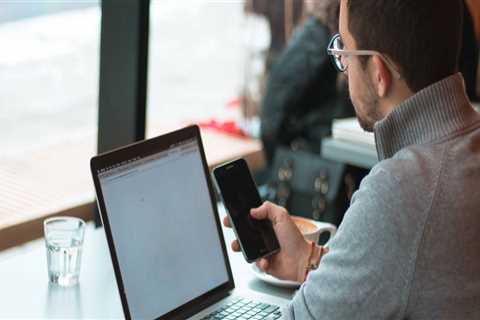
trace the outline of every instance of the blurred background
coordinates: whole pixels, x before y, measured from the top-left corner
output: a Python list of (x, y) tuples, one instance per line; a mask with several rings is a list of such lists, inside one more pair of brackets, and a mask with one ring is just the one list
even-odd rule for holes
[[(326, 57), (325, 43), (335, 31), (328, 24), (330, 19), (324, 13), (331, 0), (142, 0), (149, 8), (148, 65), (144, 138), (148, 138), (193, 123), (239, 137), (267, 141), (261, 130), (262, 103), (274, 109), (263, 115), (275, 118), (278, 99), (284, 99), (285, 108), (298, 113), (287, 119), (266, 119), (280, 123), (271, 137), (273, 151), (279, 142), (293, 150), (310, 143), (316, 146), (307, 150), (317, 152), (319, 139), (330, 134), (332, 117), (354, 116), (347, 98), (338, 96), (345, 104), (341, 106), (329, 98), (306, 96), (310, 101), (304, 106), (297, 100), (288, 101), (274, 85), (267, 87), (270, 71), (278, 83), (284, 85), (284, 69), (293, 89), (297, 81), (310, 82), (310, 92), (319, 93), (328, 85), (336, 90), (336, 73)], [(93, 210), (94, 193), (89, 171), (89, 159), (99, 151), (99, 98), (101, 54), (102, 0), (0, 0), (0, 231), (31, 221), (40, 221), (46, 216), (74, 208)], [(470, 36), (477, 45), (480, 34), (480, 7), (477, 0), (467, 0), (477, 39), (472, 31)], [(117, 1), (105, 0), (113, 13), (131, 0)], [(314, 99), (325, 99), (328, 120), (323, 118), (325, 114)], [(302, 106), (306, 115), (315, 108), (317, 113), (309, 118), (297, 115)], [(313, 67), (314, 63), (330, 76), (321, 76)], [(107, 120), (117, 116), (114, 107), (106, 115)], [(120, 134), (126, 129), (119, 125), (110, 134)], [(281, 128), (298, 128), (292, 135)], [(111, 50), (109, 59), (115, 60), (117, 51)], [(108, 83), (109, 91), (115, 91), (115, 83)], [(270, 166), (273, 160), (273, 153), (267, 156)], [(121, 40), (123, 34), (112, 35)], [(291, 136), (281, 137), (282, 132)], [(122, 21), (128, 27), (130, 21)], [(330, 12), (330, 17), (338, 15)]]
[[(100, 0), (28, 1), (14, 1), (2, 0), (0, 6), (0, 196), (0, 229), (68, 208), (94, 201), (94, 197), (88, 165), (90, 157), (97, 153), (100, 47), (102, 10)], [(150, 5), (150, 28), (146, 131), (146, 137), (194, 122), (207, 122), (213, 119), (220, 121), (242, 119), (239, 100), (246, 78), (253, 78), (262, 73), (262, 53), (268, 46), (270, 37), (266, 22), (262, 17), (245, 14), (243, 1), (186, 0), (151, 0)]]

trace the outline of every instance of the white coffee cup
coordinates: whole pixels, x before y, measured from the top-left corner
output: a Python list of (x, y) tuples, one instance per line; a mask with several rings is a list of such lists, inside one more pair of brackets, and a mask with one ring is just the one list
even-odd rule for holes
[(302, 234), (306, 239), (315, 243), (318, 243), (321, 234), (327, 231), (330, 235), (330, 240), (335, 234), (337, 229), (336, 226), (330, 223), (320, 222), (302, 217), (296, 216), (290, 216)]

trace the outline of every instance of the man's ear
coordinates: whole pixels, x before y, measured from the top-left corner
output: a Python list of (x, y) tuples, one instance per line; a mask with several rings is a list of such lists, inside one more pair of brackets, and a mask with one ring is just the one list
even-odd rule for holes
[(390, 70), (384, 61), (377, 55), (372, 55), (372, 63), (373, 79), (376, 86), (377, 95), (382, 98), (386, 96), (391, 89), (392, 81), (392, 75)]

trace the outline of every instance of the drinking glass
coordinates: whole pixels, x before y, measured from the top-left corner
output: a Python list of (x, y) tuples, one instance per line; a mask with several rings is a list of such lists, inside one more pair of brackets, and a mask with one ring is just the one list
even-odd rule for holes
[(85, 222), (81, 219), (73, 217), (55, 217), (44, 220), (44, 230), (47, 255), (47, 262), (49, 282), (63, 286), (71, 286), (77, 284), (79, 280), (82, 248), (85, 229)]

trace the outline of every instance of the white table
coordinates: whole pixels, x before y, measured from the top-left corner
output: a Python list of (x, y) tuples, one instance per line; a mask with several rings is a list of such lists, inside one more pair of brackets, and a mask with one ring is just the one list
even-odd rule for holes
[[(0, 318), (87, 318), (91, 319), (108, 318), (123, 318), (123, 313), (110, 257), (104, 232), (102, 228), (95, 230), (90, 224), (85, 235), (80, 278), (80, 285), (73, 287), (65, 288), (49, 285), (47, 275), (46, 256), (43, 238), (33, 242), (23, 248), (17, 249), (13, 253), (7, 252), (0, 253)], [(233, 253), (230, 248), (230, 242), (233, 237), (231, 230), (224, 230), (231, 265), (236, 287), (239, 292), (246, 294), (252, 293), (271, 294), (283, 299), (290, 299), (293, 294), (293, 290), (274, 287), (259, 280), (250, 272), (250, 266), (246, 263), (241, 254)], [(220, 216), (225, 216), (221, 210)]]

